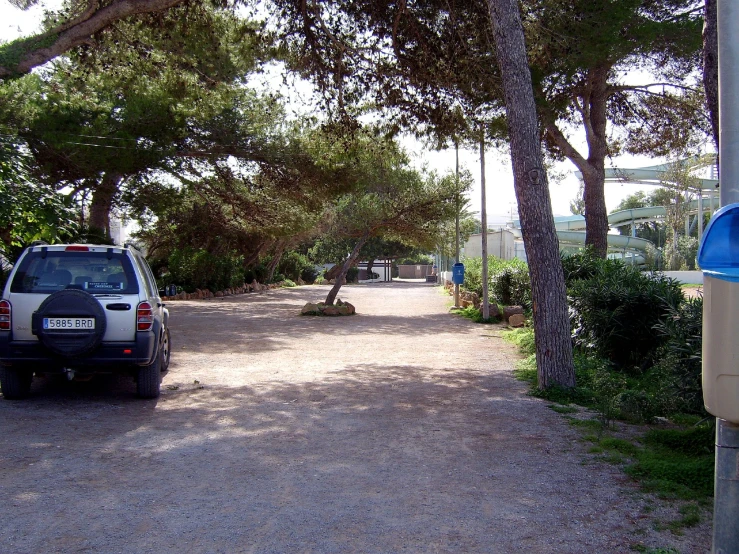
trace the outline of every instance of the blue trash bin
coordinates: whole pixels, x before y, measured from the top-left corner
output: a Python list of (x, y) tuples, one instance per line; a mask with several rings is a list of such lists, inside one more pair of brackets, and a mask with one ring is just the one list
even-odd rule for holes
[(452, 280), (453, 284), (458, 285), (462, 285), (464, 282), (464, 275), (465, 271), (464, 264), (460, 263), (454, 263), (452, 271)]
[(704, 304), (703, 309), (702, 361), (702, 379), (704, 402), (707, 411), (719, 418), (739, 425), (739, 328), (739, 203), (724, 206), (714, 214), (704, 233), (698, 253), (698, 262), (703, 273)]

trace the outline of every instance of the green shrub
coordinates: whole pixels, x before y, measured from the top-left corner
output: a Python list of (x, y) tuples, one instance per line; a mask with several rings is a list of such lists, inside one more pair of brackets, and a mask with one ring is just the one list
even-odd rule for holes
[[(502, 260), (494, 256), (488, 256), (488, 288), (492, 301), (504, 305), (520, 305), (529, 310), (531, 306), (531, 288), (527, 264), (520, 259)], [(482, 296), (482, 258), (468, 258), (464, 260), (465, 266), (465, 280), (462, 288)]]
[(348, 271), (347, 270), (346, 279), (347, 283), (354, 283), (358, 281), (359, 270), (356, 266), (354, 267), (350, 267)]
[(665, 342), (666, 338), (655, 331), (655, 326), (669, 316), (671, 308), (678, 306), (684, 298), (678, 282), (659, 274), (643, 273), (638, 269), (615, 260), (604, 260), (595, 263), (594, 273), (588, 278), (572, 279), (568, 291), (573, 332), (574, 345), (590, 350), (611, 361), (623, 370), (640, 372), (651, 364), (659, 347)]
[(249, 284), (255, 280), (261, 283), (264, 283), (267, 275), (267, 268), (263, 262), (259, 262), (259, 263), (251, 267), (244, 272), (244, 281)]
[(702, 415), (706, 413), (704, 408), (701, 377), (702, 367), (702, 332), (703, 298), (687, 298), (676, 307), (669, 307), (667, 316), (655, 326), (655, 330), (664, 340), (663, 346), (659, 349), (654, 371), (670, 392), (679, 402), (675, 410)]
[(308, 283), (312, 283), (316, 280), (317, 273), (315, 269), (315, 265), (309, 260), (307, 256), (294, 251), (284, 253), (277, 268), (278, 273), (293, 281), (300, 279)]
[(168, 261), (168, 268), (172, 282), (188, 292), (193, 292), (196, 288), (214, 291), (235, 287), (244, 284), (243, 256), (238, 256), (234, 253), (226, 255), (214, 255), (203, 249), (195, 249), (189, 247), (181, 249), (175, 249), (170, 255)]
[(575, 253), (561, 252), (560, 255), (564, 274), (565, 282), (568, 287), (575, 282), (579, 280), (586, 280), (594, 277), (603, 265), (611, 263), (611, 260), (605, 260), (597, 256), (593, 248), (589, 246)]

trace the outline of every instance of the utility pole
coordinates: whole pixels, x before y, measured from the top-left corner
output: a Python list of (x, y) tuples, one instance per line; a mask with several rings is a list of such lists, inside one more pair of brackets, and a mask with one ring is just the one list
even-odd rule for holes
[[(455, 172), (456, 180), (455, 184), (456, 188), (455, 201), (456, 212), (455, 219), (455, 263), (460, 263), (460, 208), (459, 175), (459, 147), (458, 142), (455, 138), (455, 153), (456, 163)], [(459, 299), (460, 295), (460, 285), (455, 283), (454, 286), (454, 307), (458, 308), (460, 305)]]
[(485, 146), (484, 127), (481, 123), (480, 128), (480, 144), (481, 184), (481, 237), (482, 243), (481, 247), (482, 257), (482, 290), (483, 294), (482, 305), (482, 314), (483, 320), (488, 320), (490, 316), (488, 285), (488, 254), (487, 231), (486, 198), (485, 159)]
[[(739, 37), (735, 34), (739, 24), (739, 4), (734, 0), (717, 0), (718, 57), (719, 73), (719, 122), (720, 206), (739, 202)], [(739, 553), (739, 425), (717, 417), (713, 541), (712, 553), (717, 554)]]

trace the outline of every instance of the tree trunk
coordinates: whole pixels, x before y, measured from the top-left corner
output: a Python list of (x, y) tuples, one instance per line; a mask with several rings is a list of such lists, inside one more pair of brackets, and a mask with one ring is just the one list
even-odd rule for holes
[(372, 271), (374, 263), (374, 259), (373, 258), (368, 260), (367, 265), (367, 279), (372, 279)]
[(608, 247), (607, 239), (609, 224), (604, 190), (605, 186), (605, 179), (604, 158), (598, 163), (591, 165), (591, 171), (583, 172), (584, 188), (584, 197), (586, 236), (585, 244), (591, 246), (596, 254), (602, 258), (606, 258)]
[(718, 78), (718, 43), (717, 20), (717, 0), (705, 0), (705, 7), (703, 37), (703, 80), (707, 104), (710, 116), (713, 138), (718, 152), (719, 146), (719, 101)]
[(330, 280), (335, 279), (338, 274), (340, 273), (343, 266), (346, 260), (345, 260), (340, 263), (336, 264), (325, 272), (324, 277), (326, 280)]
[(326, 305), (333, 305), (334, 302), (342, 285), (342, 283), (349, 269), (355, 262), (358, 257), (362, 247), (368, 239), (368, 233), (364, 233), (358, 241), (349, 257), (344, 262), (338, 275), (336, 276), (334, 285), (328, 294), (324, 303)]
[(285, 248), (285, 241), (278, 241), (275, 251), (274, 255), (268, 267), (268, 275), (266, 281), (267, 283), (271, 283), (274, 277), (275, 272), (278, 265), (284, 252)]
[(586, 227), (586, 244), (591, 245), (599, 256), (605, 258), (607, 253), (608, 215), (605, 200), (605, 160), (608, 154), (607, 135), (607, 111), (609, 66), (589, 69), (576, 106), (581, 116), (586, 135), (588, 150), (587, 159), (576, 150), (551, 118), (546, 123), (546, 131), (562, 154), (568, 158), (582, 173), (584, 184), (584, 212)]
[(539, 388), (549, 388), (555, 386), (574, 388), (575, 380), (566, 292), (557, 236), (555, 231), (546, 173), (544, 169), (536, 110), (530, 73), (526, 55), (525, 42), (517, 0), (489, 0), (488, 5), (493, 24), (498, 61), (503, 81), (510, 138), (514, 180), (524, 243), (527, 251), (532, 290), (533, 310)]
[(101, 237), (108, 241), (111, 239), (110, 228), (110, 214), (113, 202), (118, 192), (118, 188), (122, 179), (120, 175), (106, 173), (103, 177), (101, 182), (93, 191), (90, 207), (89, 227), (91, 234), (95, 234), (99, 233)]

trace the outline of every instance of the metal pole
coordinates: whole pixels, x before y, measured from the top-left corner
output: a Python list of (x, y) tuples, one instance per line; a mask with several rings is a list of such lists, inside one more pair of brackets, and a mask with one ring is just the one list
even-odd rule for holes
[[(735, 31), (739, 26), (739, 4), (734, 0), (717, 0), (717, 15), (719, 83), (719, 122), (720, 206), (739, 202), (739, 134), (739, 39)], [(716, 468), (714, 498), (713, 543), (712, 550), (714, 554), (739, 553), (739, 426), (717, 417), (716, 444)]]
[(739, 4), (734, 0), (717, 0), (717, 14), (719, 81), (719, 118), (720, 206), (739, 202), (739, 131), (739, 38), (736, 34), (737, 25), (739, 25)]
[[(455, 184), (456, 188), (456, 196), (455, 200), (456, 204), (455, 241), (455, 257), (456, 263), (460, 263), (460, 229), (459, 214), (460, 210), (459, 177), (459, 148), (458, 143), (455, 139), (455, 159), (456, 157), (455, 172), (456, 180)], [(460, 284), (454, 284), (454, 307), (460, 307), (459, 297), (460, 299)]]
[(480, 135), (480, 153), (481, 175), (481, 209), (482, 243), (481, 247), (482, 253), (482, 291), (483, 295), (482, 302), (482, 316), (484, 320), (489, 319), (490, 315), (488, 287), (488, 257), (486, 199), (485, 162), (485, 151), (484, 128), (481, 124)]

